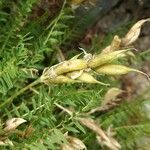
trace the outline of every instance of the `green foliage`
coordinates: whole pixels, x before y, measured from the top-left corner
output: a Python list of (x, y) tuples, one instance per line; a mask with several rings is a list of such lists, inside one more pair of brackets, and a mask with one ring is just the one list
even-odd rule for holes
[[(37, 79), (43, 69), (48, 65), (52, 65), (50, 60), (57, 52), (58, 48), (69, 45), (65, 41), (73, 42), (68, 40), (78, 36), (86, 31), (74, 24), (79, 19), (75, 17), (68, 3), (65, 0), (61, 8), (61, 9), (55, 17), (49, 20), (50, 16), (46, 13), (33, 22), (30, 18), (33, 8), (40, 2), (37, 0), (24, 0), (19, 1), (1, 1), (0, 4), (0, 114), (1, 118), (0, 127), (0, 141), (5, 139), (1, 138), (5, 121), (9, 118), (19, 117), (27, 120), (27, 123), (21, 125), (18, 131), (12, 133), (4, 136), (13, 142), (14, 146), (9, 145), (5, 146), (0, 146), (3, 149), (21, 149), (25, 150), (29, 149), (34, 150), (59, 149), (61, 144), (68, 143), (64, 134), (67, 132), (71, 135), (80, 138), (86, 145), (89, 149), (92, 142), (96, 145), (93, 149), (106, 147), (100, 147), (95, 140), (95, 135), (78, 121), (77, 122), (77, 117), (85, 116), (85, 113), (100, 105), (104, 98), (104, 96), (109, 87), (104, 87), (100, 85), (73, 84), (55, 85), (48, 86), (40, 84), (24, 92), (16, 98), (14, 102), (8, 103), (5, 107), (1, 107), (3, 103), (4, 103), (33, 81)], [(112, 123), (116, 133), (116, 137), (124, 149), (132, 149), (137, 138), (145, 134), (150, 134), (147, 118), (145, 118), (142, 111), (143, 101), (148, 100), (142, 96), (131, 103), (123, 103), (118, 107), (98, 115), (92, 114), (90, 117), (94, 118), (104, 130), (107, 130)], [(73, 116), (70, 116), (59, 108), (57, 104), (62, 106), (73, 112)], [(90, 26), (92, 20), (86, 16), (78, 25), (82, 25), (83, 22)], [(118, 82), (112, 81), (104, 76), (100, 78), (106, 82), (110, 81), (113, 86), (118, 86)], [(27, 130), (30, 126), (34, 129), (30, 134)], [(72, 27), (76, 28), (76, 33), (72, 31)], [(53, 58), (56, 63), (58, 58)], [(35, 73), (36, 68), (39, 72)], [(96, 47), (93, 43), (92, 47)]]

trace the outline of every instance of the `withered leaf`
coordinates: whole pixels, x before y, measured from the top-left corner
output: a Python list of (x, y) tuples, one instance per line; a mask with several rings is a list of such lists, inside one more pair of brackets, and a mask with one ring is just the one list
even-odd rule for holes
[(86, 149), (86, 147), (84, 143), (79, 139), (75, 137), (66, 135), (67, 136), (65, 136), (68, 142), (68, 144), (64, 144), (61, 146), (62, 150), (81, 150)]
[(81, 122), (80, 123), (84, 125), (96, 133), (98, 138), (100, 142), (101, 143), (105, 145), (111, 149), (112, 150), (119, 150), (121, 147), (119, 143), (113, 138), (108, 136), (107, 133), (104, 132), (100, 127), (93, 119), (89, 118), (79, 118), (77, 119)]
[(111, 103), (111, 101), (115, 101), (115, 100), (119, 94), (120, 94), (124, 91), (123, 90), (116, 88), (112, 88), (108, 90), (104, 97), (104, 101), (103, 99), (101, 106), (104, 106), (108, 104), (109, 103)]

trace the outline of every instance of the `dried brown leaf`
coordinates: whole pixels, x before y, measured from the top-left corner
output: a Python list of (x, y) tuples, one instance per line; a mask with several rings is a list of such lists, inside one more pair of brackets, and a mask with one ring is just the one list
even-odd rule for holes
[(24, 138), (30, 137), (35, 130), (31, 125), (29, 126), (25, 129), (26, 130), (21, 133), (21, 137)]
[(119, 143), (113, 138), (108, 136), (107, 133), (104, 132), (100, 127), (93, 119), (89, 118), (78, 118), (78, 119), (80, 122), (82, 124), (90, 129), (96, 133), (99, 141), (101, 143), (99, 144), (105, 145), (111, 149), (112, 150), (119, 150), (121, 147)]
[(110, 150), (117, 150), (121, 149), (121, 145), (113, 138), (109, 138), (111, 139), (108, 141), (106, 141), (102, 140), (100, 136), (98, 135), (97, 134), (96, 138), (98, 142), (101, 146), (105, 146), (103, 145), (107, 146)]
[(69, 136), (66, 134), (65, 136), (68, 142), (68, 144), (63, 144), (61, 147), (62, 150), (81, 150), (86, 149), (86, 147), (84, 143), (79, 139), (75, 137), (71, 136)]
[(6, 139), (2, 141), (0, 139), (0, 146), (8, 146), (6, 145), (14, 146), (12, 142), (13, 141), (8, 140), (10, 139)]
[(101, 136), (103, 138), (101, 139), (109, 140), (105, 133), (103, 131), (100, 127), (93, 119), (89, 118), (79, 118), (77, 119), (81, 122), (80, 123), (87, 127), (93, 131), (97, 134)]
[(67, 136), (66, 138), (67, 140), (70, 144), (70, 145), (79, 150), (85, 149), (86, 147), (84, 143), (79, 139), (75, 137), (71, 136)]
[(103, 100), (101, 105), (102, 107), (106, 105), (111, 103), (113, 100), (114, 102), (118, 95), (120, 95), (123, 91), (123, 90), (116, 88), (112, 88), (108, 90), (104, 97), (104, 100)]
[(64, 144), (61, 146), (61, 150), (77, 150), (69, 144)]

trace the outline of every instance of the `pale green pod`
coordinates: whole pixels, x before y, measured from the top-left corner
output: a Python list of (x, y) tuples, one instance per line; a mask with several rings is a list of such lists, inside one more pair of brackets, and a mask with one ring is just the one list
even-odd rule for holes
[(96, 72), (101, 74), (114, 75), (121, 75), (126, 74), (133, 71), (133, 72), (137, 72), (142, 74), (145, 75), (149, 80), (149, 76), (145, 73), (141, 71), (131, 68), (121, 65), (118, 65), (109, 64), (102, 66), (95, 69)]
[(94, 78), (90, 73), (78, 71), (73, 71), (75, 72), (67, 73), (67, 76), (73, 79), (76, 79), (82, 82), (87, 83), (97, 83), (103, 85), (108, 85), (110, 84), (106, 84), (99, 81)]
[(97, 83), (103, 85), (108, 85), (110, 84), (106, 84), (95, 79), (90, 73), (84, 72), (81, 74), (82, 75), (77, 78), (77, 79), (82, 82), (89, 83)]
[(69, 72), (73, 71), (80, 70), (87, 68), (87, 62), (85, 60), (81, 59), (72, 59), (74, 60), (70, 60), (63, 62), (55, 67), (54, 70), (57, 75), (58, 75)]
[(88, 66), (90, 68), (95, 68), (102, 65), (110, 63), (114, 60), (120, 58), (120, 57), (124, 57), (124, 55), (121, 55), (124, 53), (128, 51), (129, 50), (117, 50), (119, 51), (110, 52), (106, 54), (99, 54), (97, 55), (89, 61)]
[(74, 83), (79, 82), (63, 75), (60, 75), (55, 78), (51, 78), (44, 81), (44, 83), (48, 85), (52, 84), (56, 84), (69, 83)]
[(102, 66), (95, 69), (95, 71), (102, 74), (113, 75), (121, 75), (129, 73), (130, 71), (134, 71), (130, 68), (122, 65), (116, 65), (108, 64), (103, 66)]

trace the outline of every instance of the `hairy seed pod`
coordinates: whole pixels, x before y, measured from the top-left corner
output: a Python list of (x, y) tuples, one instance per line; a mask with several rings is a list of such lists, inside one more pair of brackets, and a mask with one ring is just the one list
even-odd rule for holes
[(121, 65), (118, 65), (109, 64), (102, 66), (95, 69), (95, 71), (102, 74), (113, 75), (121, 75), (126, 74), (133, 71), (133, 72), (137, 72), (142, 74), (145, 75), (149, 80), (149, 76), (145, 73), (141, 71), (131, 68)]
[(95, 68), (102, 65), (107, 64), (118, 58), (123, 57), (125, 56), (121, 54), (123, 54), (124, 53), (128, 51), (129, 50), (118, 50), (120, 51), (116, 51), (105, 54), (99, 54), (97, 55), (89, 61), (88, 66), (90, 68)]
[(79, 59), (75, 59), (71, 60), (63, 62), (55, 67), (54, 70), (56, 73), (58, 75), (69, 72), (73, 71), (80, 70), (87, 68), (87, 62), (85, 60)]
[(102, 82), (96, 80), (91, 74), (84, 72), (80, 75), (82, 76), (77, 77), (79, 78), (76, 78), (82, 82), (89, 83), (97, 83), (103, 85), (108, 85), (110, 84), (106, 84)]
[[(76, 79), (82, 82), (87, 83), (97, 83), (103, 85), (108, 85), (110, 84), (106, 84), (101, 82), (97, 80), (89, 73), (85, 72), (81, 72), (81, 74), (78, 70), (79, 75), (75, 77), (77, 78)], [(71, 77), (70, 78), (74, 77), (77, 73), (77, 70), (76, 72), (72, 72), (67, 74), (67, 76)]]
[(60, 75), (55, 78), (48, 79), (43, 82), (48, 85), (52, 84), (56, 84), (69, 83), (74, 83), (79, 82), (79, 81), (71, 79), (70, 78), (63, 75)]

